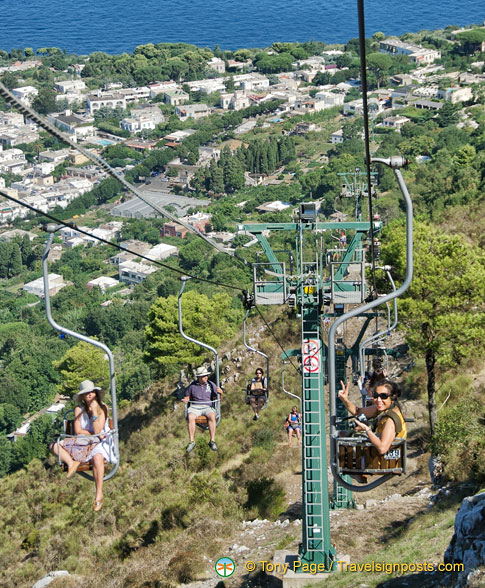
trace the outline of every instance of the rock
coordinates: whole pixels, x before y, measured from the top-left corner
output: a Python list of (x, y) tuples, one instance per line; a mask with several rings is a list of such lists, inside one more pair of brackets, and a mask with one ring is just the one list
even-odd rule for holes
[(367, 509), (373, 507), (377, 505), (377, 501), (374, 499), (367, 499), (365, 503), (365, 508)]
[(364, 505), (362, 504), (357, 504), (356, 507), (357, 510), (364, 510)]
[(53, 571), (33, 585), (33, 588), (43, 588), (47, 586), (58, 577), (65, 576), (70, 576), (69, 572), (65, 570), (59, 570), (57, 571)]
[(246, 552), (244, 551), (249, 551), (249, 548), (246, 546), (244, 545), (240, 545), (236, 551), (236, 552), (240, 554), (241, 553)]
[(474, 569), (485, 565), (485, 492), (464, 499), (458, 512), (455, 519), (455, 532), (447, 549), (444, 555), (444, 563), (463, 563), (464, 567), (464, 571), (460, 574), (458, 586), (465, 586), (467, 581), (467, 577), (470, 573)]

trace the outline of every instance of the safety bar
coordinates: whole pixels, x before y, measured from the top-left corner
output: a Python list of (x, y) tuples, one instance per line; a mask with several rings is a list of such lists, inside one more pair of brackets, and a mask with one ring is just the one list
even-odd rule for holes
[(215, 366), (216, 378), (216, 384), (218, 388), (220, 386), (219, 381), (219, 356), (217, 350), (210, 346), (186, 335), (183, 330), (182, 315), (182, 306), (181, 302), (182, 294), (184, 290), (186, 283), (191, 278), (187, 276), (181, 276), (181, 282), (182, 282), (178, 297), (178, 309), (179, 327), (179, 331), (182, 337), (190, 342), (194, 343), (204, 348), (210, 350), (214, 354), (216, 367)]
[(400, 170), (408, 162), (401, 156), (393, 156), (387, 159), (373, 158), (372, 163), (382, 163), (390, 167), (393, 171), (405, 201), (406, 209), (406, 274), (403, 284), (395, 291), (381, 298), (376, 299), (362, 306), (357, 307), (342, 315), (335, 320), (329, 331), (328, 338), (328, 356), (330, 411), (330, 434), (331, 438), (330, 449), (330, 464), (332, 473), (338, 484), (352, 491), (361, 492), (370, 490), (389, 480), (392, 476), (386, 475), (365, 486), (357, 486), (349, 483), (337, 472), (336, 457), (336, 444), (335, 439), (338, 434), (335, 421), (336, 415), (336, 361), (335, 343), (337, 328), (346, 321), (398, 297), (408, 289), (412, 280), (413, 272), (413, 206), (408, 190)]
[[(116, 433), (113, 435), (114, 443), (114, 454), (117, 461), (113, 464), (113, 468), (104, 478), (105, 481), (114, 476), (119, 466), (120, 457), (119, 454), (118, 425), (116, 395), (114, 360), (111, 350), (104, 344), (99, 341), (90, 338), (65, 327), (61, 326), (52, 318), (49, 288), (48, 265), (48, 257), (53, 240), (54, 233), (62, 227), (52, 224), (48, 224), (45, 229), (49, 233), (42, 259), (43, 282), (44, 288), (44, 296), (47, 320), (51, 326), (62, 334), (66, 334), (99, 348), (104, 351), (107, 356), (109, 361), (110, 381), (111, 413), (111, 417), (113, 421), (113, 429)], [(94, 481), (94, 477), (86, 474), (83, 471), (81, 474)]]

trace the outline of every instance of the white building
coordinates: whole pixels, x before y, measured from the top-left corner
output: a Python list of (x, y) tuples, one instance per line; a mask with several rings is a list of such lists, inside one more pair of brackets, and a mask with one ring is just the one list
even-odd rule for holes
[(119, 280), (128, 284), (137, 284), (143, 281), (148, 276), (157, 271), (157, 268), (150, 265), (139, 263), (132, 261), (126, 261), (119, 264)]
[(343, 131), (344, 130), (340, 129), (331, 134), (330, 141), (333, 144), (337, 144), (342, 143), (344, 142)]
[(120, 126), (123, 130), (127, 130), (131, 133), (137, 134), (145, 130), (154, 130), (158, 124), (164, 122), (165, 118), (158, 107), (154, 106), (155, 107), (149, 107), (133, 110), (132, 109), (130, 117), (125, 118), (120, 122)]
[(70, 110), (66, 110), (60, 114), (52, 114), (48, 115), (48, 119), (55, 125), (68, 134), (69, 134), (74, 142), (90, 137), (94, 135), (94, 118), (88, 115), (79, 115), (74, 113)]
[(199, 103), (201, 104), (193, 104), (180, 106), (176, 106), (175, 113), (179, 118), (180, 120), (195, 119), (201, 118), (207, 116), (211, 113), (211, 109), (205, 104)]
[(473, 99), (473, 91), (471, 87), (451, 87), (443, 90), (438, 90), (437, 97), (445, 100), (454, 104), (461, 102), (466, 102)]
[(150, 92), (150, 98), (153, 98), (160, 94), (163, 94), (168, 91), (172, 91), (178, 89), (178, 84), (173, 81), (164, 81), (162, 82), (155, 82), (148, 85)]
[(221, 79), (204, 79), (206, 80), (201, 80), (185, 82), (191, 91), (199, 91), (209, 95), (215, 92), (222, 92), (226, 89), (225, 85)]
[(212, 59), (208, 61), (207, 66), (211, 69), (215, 71), (220, 74), (225, 73), (225, 63), (222, 59), (215, 57), (212, 58)]
[(382, 122), (382, 126), (394, 129), (400, 131), (403, 126), (408, 122), (410, 122), (410, 119), (404, 116), (398, 116), (392, 116), (384, 118)]
[(436, 60), (441, 58), (441, 54), (439, 51), (432, 49), (424, 48), (420, 46), (410, 44), (397, 39), (390, 38), (380, 42), (379, 48), (380, 52), (396, 55), (407, 55), (412, 62), (419, 64), (428, 64), (432, 63)]
[(236, 75), (233, 78), (234, 84), (244, 90), (251, 91), (255, 91), (264, 89), (269, 88), (269, 79), (265, 76), (261, 74), (255, 73), (248, 74), (244, 74)]
[(31, 86), (27, 86), (23, 87), (16, 88), (11, 90), (12, 94), (16, 97), (22, 102), (27, 105), (30, 106), (33, 101), (38, 95), (38, 91), (35, 87)]
[(225, 93), (221, 94), (220, 100), (220, 104), (223, 109), (239, 110), (250, 107), (251, 102), (245, 91), (237, 90), (233, 93)]
[(0, 146), (0, 173), (10, 173), (17, 174), (21, 173), (25, 169), (27, 165), (27, 161), (23, 151), (19, 149), (15, 148), (3, 150), (3, 147)]
[(45, 151), (39, 153), (39, 161), (46, 161), (51, 162), (57, 165), (67, 160), (70, 154), (70, 149), (60, 149), (62, 150), (53, 151), (49, 150)]
[(55, 89), (65, 94), (79, 94), (86, 89), (86, 85), (84, 81), (79, 79), (77, 80), (60, 81), (55, 83)]
[(315, 95), (315, 99), (324, 103), (325, 108), (331, 108), (335, 106), (343, 106), (345, 97), (343, 93), (337, 93), (321, 91)]
[(162, 260), (167, 258), (170, 256), (178, 254), (178, 248), (174, 246), (162, 243), (161, 243), (151, 248), (146, 254), (146, 257), (150, 258), (151, 260), (156, 261)]
[[(39, 278), (35, 280), (25, 284), (24, 283), (23, 290), (30, 294), (33, 294), (41, 298), (44, 298), (44, 287), (43, 278)], [(50, 296), (53, 296), (68, 284), (63, 283), (63, 276), (56, 274), (52, 273), (48, 275), (49, 285), (49, 292)]]
[(86, 108), (92, 114), (101, 108), (107, 107), (111, 109), (120, 108), (124, 110), (126, 109), (126, 100), (125, 96), (119, 93), (105, 92), (99, 90), (94, 93), (88, 94), (86, 98)]
[(87, 284), (88, 291), (95, 287), (99, 287), (103, 293), (108, 289), (119, 285), (119, 280), (106, 276), (101, 276), (89, 281)]

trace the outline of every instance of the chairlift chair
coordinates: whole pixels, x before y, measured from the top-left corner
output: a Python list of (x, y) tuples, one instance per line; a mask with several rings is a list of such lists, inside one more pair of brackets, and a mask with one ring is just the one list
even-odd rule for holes
[[(104, 475), (104, 482), (114, 476), (118, 469), (119, 465), (119, 440), (117, 414), (116, 391), (115, 383), (114, 360), (111, 350), (104, 344), (96, 340), (92, 339), (65, 327), (60, 326), (52, 317), (51, 310), (49, 287), (48, 261), (48, 257), (53, 240), (54, 234), (61, 227), (53, 224), (48, 224), (45, 230), (49, 233), (42, 259), (42, 265), (45, 307), (47, 319), (50, 325), (59, 332), (61, 337), (67, 334), (79, 340), (83, 341), (101, 349), (106, 354), (109, 363), (110, 379), (111, 417), (109, 421), (110, 432), (106, 433), (101, 433), (110, 436), (110, 454), (113, 458), (112, 467), (108, 473)], [(64, 416), (64, 433), (58, 436), (57, 441), (58, 449), (62, 440), (74, 436), (80, 439), (84, 438), (92, 441), (97, 435), (75, 435), (74, 432), (73, 420), (66, 417), (66, 415), (74, 411), (68, 411)], [(87, 462), (78, 469), (83, 477), (94, 480), (93, 474), (88, 473), (92, 468), (91, 463)], [(59, 454), (58, 460), (59, 464), (62, 465)]]
[(406, 460), (407, 452), (405, 439), (397, 438), (393, 441), (391, 448), (383, 455), (378, 454), (377, 450), (373, 444), (368, 441), (366, 437), (336, 437), (336, 451), (338, 458), (336, 462), (336, 469), (339, 474), (358, 475), (370, 476), (377, 475), (400, 475), (406, 473)]
[[(181, 276), (181, 286), (178, 297), (178, 307), (179, 331), (182, 337), (188, 341), (211, 351), (215, 357), (215, 366), (216, 386), (220, 388), (219, 369), (219, 356), (217, 350), (212, 347), (185, 334), (183, 330), (182, 309), (182, 295), (187, 281), (191, 278), (187, 276)], [(215, 393), (216, 398), (210, 401), (216, 412), (216, 426), (219, 424), (221, 416), (220, 409), (220, 393)], [(208, 430), (208, 418), (205, 416), (196, 417), (196, 425), (203, 430)], [(185, 404), (185, 417), (188, 421), (188, 406), (197, 404), (196, 402), (192, 401)]]
[[(248, 352), (253, 352), (265, 358), (266, 360), (266, 374), (264, 378), (263, 377), (263, 382), (266, 381), (266, 390), (263, 395), (265, 401), (262, 407), (263, 410), (268, 406), (269, 402), (270, 363), (268, 355), (255, 348), (250, 346), (246, 341), (246, 323), (250, 310), (251, 309), (247, 309), (245, 316), (243, 320), (243, 342)], [(251, 383), (249, 380), (246, 384), (245, 393), (245, 403), (249, 405), (250, 403), (251, 389)]]
[[(392, 292), (382, 297), (378, 297), (361, 306), (354, 308), (336, 319), (330, 329), (328, 337), (328, 365), (330, 409), (330, 465), (334, 477), (338, 484), (351, 491), (363, 492), (373, 489), (390, 479), (395, 475), (405, 473), (406, 459), (406, 440), (398, 438), (394, 440), (390, 449), (384, 457), (376, 455), (379, 459), (374, 464), (373, 445), (366, 438), (348, 437), (339, 437), (340, 433), (337, 429), (336, 404), (337, 399), (336, 384), (336, 342), (337, 330), (341, 324), (376, 307), (395, 299), (407, 290), (412, 280), (413, 270), (413, 247), (412, 204), (410, 196), (400, 170), (408, 162), (400, 156), (387, 159), (372, 159), (373, 162), (383, 163), (389, 166), (393, 171), (404, 199), (406, 208), (406, 273), (404, 281), (398, 289), (394, 287)], [(359, 486), (350, 483), (344, 479), (343, 474), (378, 476), (374, 480)], [(367, 467), (370, 462), (372, 467)]]
[[(76, 435), (74, 428), (74, 409), (70, 409), (63, 414), (63, 433), (57, 439), (58, 450), (61, 440), (69, 438), (86, 439), (86, 441), (91, 441), (98, 436), (92, 435)], [(110, 457), (114, 447), (114, 445), (111, 441), (115, 433), (115, 430), (112, 417), (109, 417), (108, 421), (110, 432), (101, 434), (108, 436), (110, 441), (109, 443)], [(92, 471), (92, 461), (87, 462), (81, 462), (77, 470), (79, 473)], [(69, 470), (67, 464), (63, 463), (60, 458), (60, 452), (58, 451), (58, 462), (65, 473)], [(109, 463), (105, 460), (104, 462), (105, 472)]]

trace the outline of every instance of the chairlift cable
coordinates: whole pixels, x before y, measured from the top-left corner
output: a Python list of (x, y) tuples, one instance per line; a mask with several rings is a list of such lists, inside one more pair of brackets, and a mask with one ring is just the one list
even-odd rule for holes
[(11, 201), (24, 207), (41, 216), (43, 216), (56, 223), (72, 229), (84, 235), (124, 252), (133, 254), (138, 257), (158, 266), (175, 272), (188, 277), (215, 285), (240, 291), (245, 291), (241, 288), (206, 279), (195, 275), (191, 275), (184, 271), (148, 257), (100, 237), (92, 234), (78, 227), (74, 224), (61, 220), (50, 214), (38, 209), (33, 206), (18, 199), (6, 193), (4, 190), (0, 189), (0, 195)]
[[(270, 333), (273, 337), (278, 345), (285, 354), (287, 352), (286, 351), (281, 344), (275, 335), (271, 327), (266, 320), (264, 316), (258, 306), (255, 307), (262, 319)], [(290, 360), (292, 359), (288, 357), (288, 360), (297, 373), (299, 374), (300, 372), (299, 368)]]
[(233, 252), (229, 251), (205, 235), (189, 223), (183, 221), (162, 207), (154, 203), (143, 195), (122, 177), (120, 177), (112, 167), (100, 157), (92, 153), (88, 150), (75, 143), (51, 123), (40, 116), (31, 108), (23, 104), (0, 82), (0, 95), (19, 110), (19, 112), (30, 119), (57, 138), (77, 150), (101, 168), (151, 208), (172, 221), (182, 225), (188, 230), (202, 238), (218, 251), (234, 257)]
[[(371, 244), (371, 248), (372, 278), (374, 294), (377, 294), (376, 277), (376, 268), (375, 255), (374, 238), (373, 215), (371, 173), (371, 156), (370, 151), (369, 128), (368, 103), (367, 95), (368, 91), (366, 61), (365, 32), (364, 0), (358, 0), (359, 43), (360, 47), (361, 71), (361, 81), (363, 104), (364, 130), (365, 158), (367, 181), (369, 209), (369, 217)], [(376, 320), (376, 330), (377, 328), (377, 318)]]

